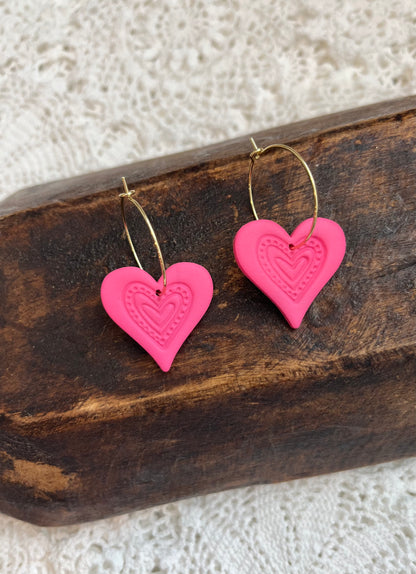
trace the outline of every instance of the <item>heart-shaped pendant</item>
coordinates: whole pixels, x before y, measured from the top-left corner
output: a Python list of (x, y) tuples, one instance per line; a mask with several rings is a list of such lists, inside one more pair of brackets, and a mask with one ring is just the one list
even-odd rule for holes
[(339, 267), (345, 254), (346, 244), (344, 232), (336, 222), (323, 218), (317, 218), (312, 236), (302, 245), (295, 249), (291, 248), (304, 240), (311, 228), (312, 218), (302, 222), (291, 235), (275, 222), (268, 220), (256, 220), (248, 223), (239, 229), (234, 240), (234, 252), (237, 263), (242, 272), (261, 290), (265, 293), (280, 310), (293, 328), (299, 327), (306, 312), (315, 298)]
[(194, 263), (182, 262), (173, 265), (166, 270), (166, 289), (163, 288), (163, 276), (157, 282), (145, 271), (136, 267), (126, 267), (114, 270), (105, 277), (101, 287), (101, 297), (104, 308), (113, 321), (142, 346), (153, 358), (164, 372), (168, 371), (177, 353), (185, 340), (206, 312), (213, 297), (213, 284), (209, 272), (202, 266)]

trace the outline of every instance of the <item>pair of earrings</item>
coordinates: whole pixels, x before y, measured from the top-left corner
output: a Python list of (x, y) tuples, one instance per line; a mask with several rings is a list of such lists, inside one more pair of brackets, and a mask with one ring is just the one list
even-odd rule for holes
[[(341, 227), (334, 221), (318, 217), (318, 199), (315, 181), (309, 168), (298, 152), (285, 144), (273, 144), (260, 149), (251, 138), (254, 150), (250, 155), (249, 180), (249, 199), (255, 219), (241, 227), (235, 237), (233, 246), (236, 262), (241, 270), (281, 311), (292, 328), (297, 328), (314, 299), (340, 266), (346, 250), (345, 237)], [(208, 309), (213, 295), (213, 283), (209, 273), (202, 265), (186, 262), (176, 263), (166, 269), (160, 247), (154, 230), (143, 208), (134, 197), (136, 190), (130, 190), (122, 177), (124, 192), (120, 194), (122, 218), (127, 238), (138, 267), (124, 267), (111, 272), (104, 279), (101, 289), (102, 303), (109, 316), (150, 354), (162, 370), (167, 372), (181, 346)], [(291, 235), (275, 222), (258, 218), (253, 199), (252, 178), (255, 163), (263, 154), (275, 149), (283, 149), (293, 154), (300, 162), (306, 171), (313, 189), (314, 201), (314, 216), (302, 222)], [(132, 242), (125, 216), (125, 199), (134, 204), (147, 224), (156, 248), (162, 273), (157, 282), (143, 269)]]

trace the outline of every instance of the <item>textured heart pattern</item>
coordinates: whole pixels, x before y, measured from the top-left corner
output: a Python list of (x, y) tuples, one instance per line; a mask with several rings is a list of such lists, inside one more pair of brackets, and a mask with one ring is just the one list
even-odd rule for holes
[(303, 248), (294, 250), (290, 249), (288, 243), (273, 235), (266, 235), (260, 240), (258, 248), (258, 259), (264, 271), (276, 285), (290, 297), (295, 302), (299, 301), (313, 277), (317, 274), (324, 261), (324, 248), (322, 242), (315, 238), (311, 238)]
[(296, 245), (302, 242), (310, 230), (312, 218), (302, 222), (291, 235), (275, 222), (267, 220), (253, 221), (245, 225), (237, 232), (234, 242), (234, 252), (237, 263), (243, 273), (275, 303), (293, 328), (299, 327), (304, 316), (312, 302), (340, 265), (345, 253), (346, 246), (344, 233), (336, 222), (318, 217), (312, 237), (303, 245), (297, 249), (291, 249), (290, 245)]
[(155, 290), (139, 282), (135, 282), (128, 285), (125, 290), (124, 300), (126, 308), (130, 316), (140, 328), (162, 347), (166, 347), (170, 340), (186, 317), (187, 312), (189, 311), (192, 300), (192, 294), (188, 286), (185, 284), (176, 283), (167, 287), (163, 296), (156, 295)]
[(178, 351), (187, 337), (206, 312), (212, 299), (213, 287), (211, 276), (205, 268), (193, 263), (178, 263), (166, 269), (167, 287), (163, 292), (163, 277), (156, 282), (147, 272), (136, 267), (127, 267), (115, 270), (106, 276), (101, 286), (101, 296), (104, 308), (112, 319), (147, 351), (164, 371), (168, 371)]

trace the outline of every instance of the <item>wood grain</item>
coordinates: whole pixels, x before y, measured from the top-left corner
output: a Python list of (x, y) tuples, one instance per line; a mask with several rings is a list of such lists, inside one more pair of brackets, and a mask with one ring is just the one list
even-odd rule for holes
[[(254, 135), (258, 144), (288, 143), (303, 155), (315, 176), (320, 200), (320, 215), (338, 221), (347, 237), (347, 253), (342, 266), (311, 307), (298, 331), (290, 329), (274, 305), (240, 273), (233, 259), (232, 242), (237, 229), (252, 218), (247, 193), (249, 137), (198, 150), (53, 183), (17, 193), (0, 206), (0, 360), (0, 511), (37, 524), (58, 525), (100, 518), (190, 496), (249, 484), (279, 481), (335, 471), (416, 454), (416, 97), (285, 126)], [(122, 231), (117, 195), (122, 174), (140, 190), (140, 198), (157, 231), (167, 264), (192, 260), (208, 268), (214, 280), (214, 298), (208, 312), (180, 350), (169, 373), (162, 373), (151, 358), (107, 317), (99, 298), (101, 280), (110, 270), (134, 263)], [(255, 175), (255, 200), (260, 215), (277, 221), (290, 231), (312, 212), (312, 196), (305, 173), (291, 156), (281, 153), (266, 155)], [(131, 212), (130, 224), (146, 269), (156, 277), (159, 265), (143, 222)]]

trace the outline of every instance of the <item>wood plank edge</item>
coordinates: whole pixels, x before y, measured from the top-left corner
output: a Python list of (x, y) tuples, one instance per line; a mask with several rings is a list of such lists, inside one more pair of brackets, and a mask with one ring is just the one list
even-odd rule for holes
[[(0, 203), (0, 218), (21, 210), (32, 209), (62, 200), (73, 199), (118, 188), (121, 175), (125, 176), (136, 185), (143, 181), (169, 173), (213, 161), (226, 160), (241, 155), (246, 155), (249, 150), (249, 134), (196, 149), (150, 159), (47, 183), (19, 190)], [(265, 143), (276, 141), (292, 142), (314, 134), (344, 129), (351, 125), (393, 116), (416, 110), (416, 96), (401, 98), (317, 117), (250, 134)]]

